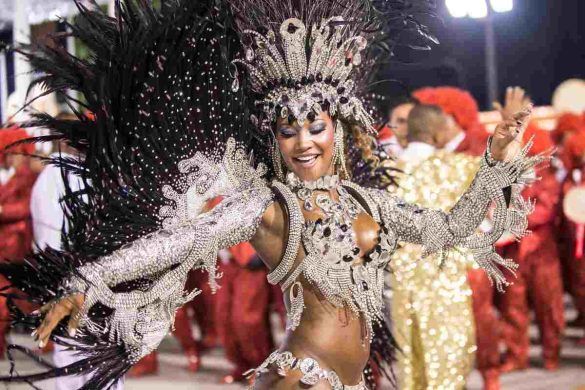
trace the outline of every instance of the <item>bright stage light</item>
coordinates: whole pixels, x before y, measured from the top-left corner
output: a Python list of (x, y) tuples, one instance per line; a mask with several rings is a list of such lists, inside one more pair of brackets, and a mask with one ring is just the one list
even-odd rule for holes
[(487, 4), (485, 0), (468, 0), (468, 5), (467, 3), (468, 11), (468, 15), (472, 18), (483, 18), (487, 17), (488, 13), (488, 8)]
[(446, 0), (446, 6), (448, 10), (452, 17), (459, 18), (461, 18), (467, 16), (468, 12), (468, 6), (467, 1), (469, 0)]
[(509, 12), (513, 10), (513, 0), (490, 0), (490, 3), (493, 10), (498, 13)]

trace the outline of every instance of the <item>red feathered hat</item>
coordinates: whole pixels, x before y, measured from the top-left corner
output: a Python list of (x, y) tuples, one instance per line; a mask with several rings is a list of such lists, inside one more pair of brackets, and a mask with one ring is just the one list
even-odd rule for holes
[(561, 114), (557, 121), (557, 125), (552, 135), (554, 139), (560, 142), (562, 140), (563, 136), (571, 133), (585, 126), (585, 118), (583, 115), (579, 115), (572, 113), (566, 113)]
[(21, 153), (30, 154), (34, 152), (34, 144), (21, 144), (14, 146), (8, 147), (13, 143), (29, 138), (28, 133), (24, 130), (19, 128), (13, 127), (14, 128), (0, 129), (0, 153)]
[[(581, 164), (582, 160), (585, 155), (585, 128), (582, 127), (578, 130), (572, 133), (566, 141), (565, 146), (565, 151), (569, 159), (571, 164)], [(572, 165), (567, 168), (572, 169), (573, 167)]]
[(414, 92), (413, 96), (419, 100), (423, 104), (437, 105), (446, 113), (452, 116), (459, 126), (466, 131), (477, 128), (479, 124), (479, 110), (477, 102), (470, 93), (459, 88), (443, 86), (445, 87), (429, 87), (420, 89)]

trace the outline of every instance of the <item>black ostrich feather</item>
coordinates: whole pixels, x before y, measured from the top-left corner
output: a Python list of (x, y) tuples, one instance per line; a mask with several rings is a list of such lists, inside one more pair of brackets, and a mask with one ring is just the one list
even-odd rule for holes
[[(144, 235), (161, 228), (160, 207), (169, 203), (160, 190), (164, 184), (182, 185), (177, 163), (199, 151), (210, 156), (220, 155), (229, 136), (247, 144), (243, 117), (246, 101), (242, 93), (232, 92), (228, 65), (240, 43), (230, 27), (230, 12), (224, 7), (216, 7), (214, 1), (170, 0), (157, 9), (148, 0), (116, 2), (117, 18), (111, 18), (96, 6), (88, 8), (76, 0), (80, 12), (73, 23), (65, 22), (71, 35), (83, 42), (91, 54), (85, 59), (74, 57), (58, 45), (38, 44), (14, 48), (27, 57), (34, 69), (43, 75), (32, 84), (42, 86), (45, 94), (54, 92), (61, 95), (73, 110), (76, 120), (62, 120), (43, 113), (35, 113), (25, 127), (41, 127), (50, 129), (50, 134), (22, 142), (62, 141), (78, 150), (83, 157), (74, 158), (63, 155), (44, 159), (46, 163), (61, 167), (65, 181), (73, 172), (84, 184), (81, 190), (66, 181), (63, 205), (67, 221), (63, 234), (63, 252), (46, 248), (19, 264), (0, 264), (0, 272), (11, 281), (13, 289), (1, 292), (11, 300), (25, 299), (40, 306), (63, 295), (62, 283), (75, 274), (76, 267), (89, 263)], [(1, 381), (30, 383), (52, 377), (80, 373), (94, 373), (84, 389), (108, 388), (131, 367), (124, 345), (110, 341), (106, 335), (80, 330), (74, 340), (67, 334), (64, 321), (55, 331), (51, 339), (79, 352), (82, 359), (66, 367), (52, 367), (40, 361), (43, 371), (36, 374), (18, 375), (15, 369)], [(38, 325), (39, 317), (21, 313), (13, 306), (13, 320), (31, 330)], [(97, 305), (90, 310), (92, 321), (107, 327), (107, 310)], [(150, 282), (139, 280), (115, 288), (118, 292), (142, 288)], [(31, 353), (21, 347), (11, 346), (9, 351)], [(74, 100), (72, 91), (81, 98)], [(52, 38), (62, 40), (62, 34)]]

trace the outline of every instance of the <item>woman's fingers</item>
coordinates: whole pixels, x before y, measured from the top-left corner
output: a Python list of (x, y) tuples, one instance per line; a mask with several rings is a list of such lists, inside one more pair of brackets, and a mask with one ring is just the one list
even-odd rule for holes
[(33, 315), (46, 314), (55, 304), (55, 302), (53, 301), (47, 303), (31, 313)]
[(532, 104), (531, 104), (524, 106), (521, 110), (515, 113), (513, 117), (514, 119), (522, 121), (532, 113), (532, 108), (533, 108)]
[(522, 129), (526, 127), (529, 118), (532, 112), (532, 105), (527, 105), (521, 110), (515, 113), (512, 118), (503, 121), (497, 126), (495, 134), (501, 137), (505, 137), (509, 136), (515, 138)]
[(518, 127), (518, 125), (517, 121), (513, 119), (508, 119), (510, 120), (506, 120), (499, 123), (494, 133), (494, 137), (499, 138), (504, 138), (513, 137), (512, 133), (514, 129)]
[(504, 103), (506, 106), (512, 101), (514, 93), (514, 87), (508, 87), (506, 90), (506, 94), (505, 98)]
[(69, 332), (70, 337), (75, 337), (79, 323), (80, 314), (81, 308), (74, 305), (74, 306), (70, 314), (70, 317), (68, 323), (68, 334)]
[(73, 308), (75, 307), (69, 298), (65, 298), (57, 303), (52, 303), (51, 307), (45, 316), (40, 326), (33, 332), (33, 336), (39, 341), (39, 348), (43, 348), (47, 343), (54, 329), (62, 319), (71, 314)]
[(522, 139), (524, 133), (527, 128), (530, 121), (530, 119), (532, 115), (533, 105), (529, 104), (523, 108), (523, 110), (518, 113), (515, 117), (515, 118), (519, 123), (517, 131), (517, 135), (520, 140)]
[(510, 92), (508, 100), (505, 102), (508, 104), (512, 104), (516, 106), (520, 103), (521, 105), (524, 98), (524, 94), (525, 94), (523, 89), (519, 87), (512, 87), (514, 88), (510, 88)]
[(37, 335), (39, 343), (39, 348), (43, 348), (47, 343), (53, 330), (65, 315), (63, 311), (56, 305), (55, 309), (50, 311), (47, 315), (43, 321), (41, 325), (37, 330)]

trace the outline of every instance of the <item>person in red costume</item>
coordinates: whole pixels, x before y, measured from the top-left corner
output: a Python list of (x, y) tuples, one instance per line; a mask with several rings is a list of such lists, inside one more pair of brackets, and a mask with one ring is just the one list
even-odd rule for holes
[(552, 162), (557, 170), (557, 180), (561, 183), (565, 181), (568, 171), (571, 157), (567, 153), (565, 146), (565, 144), (568, 139), (573, 133), (585, 127), (585, 116), (567, 112), (562, 114), (558, 118), (556, 128), (552, 131), (551, 136), (557, 147), (555, 154), (557, 158), (553, 159)]
[[(187, 370), (194, 373), (198, 371), (200, 366), (200, 357), (198, 345), (193, 335), (191, 327), (191, 323), (186, 306), (183, 306), (177, 310), (175, 317), (175, 326), (173, 331), (173, 335), (179, 342), (188, 362)], [(158, 356), (156, 351), (143, 358), (131, 368), (128, 375), (131, 377), (140, 377), (148, 375), (154, 375), (158, 373)]]
[[(555, 218), (559, 207), (561, 186), (556, 179), (553, 167), (548, 167), (537, 172), (541, 179), (524, 191), (523, 195), (528, 199), (535, 200), (535, 210), (528, 218), (528, 228), (533, 233), (525, 237), (519, 242), (510, 244), (503, 249), (505, 257), (515, 259), (519, 265), (516, 279), (499, 298), (503, 325), (503, 338), (508, 351), (501, 371), (506, 372), (527, 368), (529, 356), (529, 326), (530, 322), (529, 301), (531, 302), (539, 330), (545, 370), (554, 370), (558, 369), (562, 333), (564, 329), (563, 287), (557, 242), (551, 239), (555, 231)], [(534, 144), (530, 154), (551, 153), (554, 145), (550, 134), (531, 123), (524, 135), (524, 143), (533, 138)]]
[(241, 382), (245, 381), (244, 373), (250, 369), (258, 366), (272, 350), (274, 345), (269, 321), (270, 307), (273, 292), (266, 278), (267, 274), (262, 262), (250, 244), (245, 242), (230, 248), (229, 258), (223, 265), (223, 282), (218, 294), (218, 322), (222, 324), (221, 330), (225, 349), (226, 357), (235, 367), (231, 374), (223, 378), (223, 383)]
[[(218, 330), (218, 326), (216, 318), (217, 295), (213, 293), (208, 282), (208, 275), (204, 272), (200, 270), (195, 270), (190, 272), (187, 283), (187, 290), (197, 289), (203, 291), (197, 300), (189, 302), (185, 305), (187, 309), (186, 315), (192, 314), (188, 320), (189, 323), (196, 322), (200, 331), (201, 338), (198, 343), (202, 352), (221, 346), (220, 336)], [(177, 330), (180, 328), (175, 325)], [(189, 325), (189, 332), (191, 328)]]
[[(30, 217), (30, 196), (37, 175), (30, 170), (26, 157), (19, 154), (30, 154), (35, 150), (32, 144), (23, 144), (16, 146), (9, 146), (15, 142), (27, 138), (27, 133), (21, 129), (0, 129), (0, 261), (23, 259), (32, 249), (32, 227)], [(10, 316), (5, 297), (0, 297), (0, 359), (4, 358), (6, 343), (5, 337), (10, 325)], [(0, 288), (5, 287), (8, 283), (4, 278), (0, 276)]]
[(585, 126), (585, 116), (569, 112), (566, 112), (561, 114), (558, 118), (556, 127), (551, 134), (554, 142), (562, 145), (571, 134)]
[[(214, 348), (221, 346), (219, 327), (217, 319), (217, 296), (212, 290), (208, 282), (208, 277), (207, 273), (201, 270), (194, 270), (190, 272), (185, 288), (189, 291), (196, 289), (202, 292), (196, 301), (188, 302), (184, 307), (188, 308), (184, 313), (185, 321), (175, 324), (176, 332), (183, 334), (191, 334), (191, 328), (190, 324), (194, 321), (199, 327), (201, 339), (198, 344), (202, 352)], [(222, 198), (219, 197), (208, 202), (206, 210), (209, 210), (219, 204)], [(189, 313), (192, 315), (190, 319)]]
[[(179, 343), (187, 359), (188, 363), (187, 370), (193, 373), (198, 372), (201, 362), (200, 354), (219, 345), (219, 337), (217, 333), (218, 326), (215, 320), (216, 316), (215, 311), (217, 296), (212, 293), (207, 280), (207, 276), (199, 270), (193, 270), (189, 275), (186, 285), (186, 290), (191, 291), (194, 289), (198, 289), (202, 291), (198, 298), (197, 303), (189, 302), (177, 310), (175, 317), (173, 335)], [(153, 352), (141, 360), (130, 370), (129, 375), (132, 377), (139, 377), (147, 375), (155, 375), (158, 371), (158, 362), (157, 353)], [(201, 341), (196, 340), (193, 333), (192, 326), (193, 321), (198, 324), (201, 336)]]
[[(574, 223), (562, 213), (559, 234), (561, 253), (561, 258), (564, 268), (568, 290), (576, 307), (579, 316), (570, 324), (585, 329), (585, 263), (584, 246), (585, 226)], [(579, 130), (575, 131), (566, 139), (565, 146), (568, 174), (562, 186), (562, 194), (563, 198), (572, 188), (585, 186), (585, 127), (581, 127)], [(585, 334), (577, 343), (585, 346)]]
[[(416, 91), (412, 94), (423, 104), (437, 105), (451, 118), (450, 127), (439, 135), (436, 141), (438, 147), (454, 152), (467, 154), (480, 157), (485, 149), (489, 135), (480, 123), (478, 104), (469, 92), (453, 87), (428, 87)], [(468, 272), (468, 279), (472, 291), (474, 316), (476, 325), (476, 336), (477, 350), (476, 357), (477, 367), (483, 378), (485, 390), (497, 390), (501, 387), (499, 383), (500, 369), (500, 356), (498, 348), (499, 333), (498, 328), (499, 323), (494, 306), (494, 290), (486, 273), (479, 269), (473, 269)], [(515, 96), (508, 94), (506, 100), (506, 108), (511, 112), (510, 104)]]

